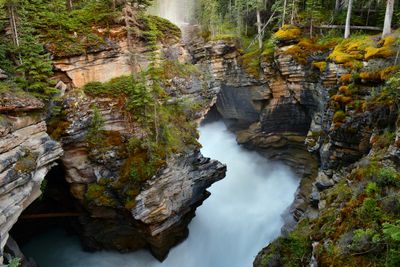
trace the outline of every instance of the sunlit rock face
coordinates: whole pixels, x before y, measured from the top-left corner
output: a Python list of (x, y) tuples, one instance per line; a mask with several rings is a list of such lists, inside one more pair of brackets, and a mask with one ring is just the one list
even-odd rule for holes
[[(119, 26), (111, 30), (110, 36), (115, 36), (105, 40), (106, 44), (93, 51), (89, 51), (85, 54), (80, 55), (60, 56), (54, 55), (53, 63), (57, 78), (59, 78), (71, 88), (80, 88), (90, 82), (107, 82), (114, 78), (139, 72), (145, 70), (148, 66), (151, 59), (151, 50), (145, 42), (139, 38), (134, 38), (132, 47), (128, 47), (128, 41), (124, 27)], [(188, 62), (188, 55), (182, 45), (178, 36), (168, 35), (163, 40), (159, 40), (156, 53), (161, 57), (173, 57), (181, 62)], [(104, 29), (96, 29), (99, 34), (104, 34)]]
[[(85, 55), (71, 57), (58, 59), (54, 61), (55, 67), (60, 71), (66, 74), (71, 81), (74, 87), (81, 87), (90, 82), (97, 81), (106, 82), (116, 77), (129, 74), (132, 72), (132, 68), (129, 62), (129, 55), (126, 41), (123, 40), (103, 51), (100, 51), (96, 53), (92, 53)], [(141, 62), (142, 65), (148, 64), (145, 62)], [(138, 51), (139, 54), (144, 51)]]
[(56, 160), (61, 156), (63, 152), (59, 143), (51, 139), (46, 132), (46, 125), (42, 111), (44, 104), (40, 101), (30, 96), (16, 95), (9, 93), (0, 93), (0, 102), (0, 245), (1, 243), (0, 252), (1, 255), (9, 237), (8, 233), (12, 227), (17, 221), (21, 213), (25, 209), (36, 199), (41, 195), (41, 184), (50, 168), (54, 165)]

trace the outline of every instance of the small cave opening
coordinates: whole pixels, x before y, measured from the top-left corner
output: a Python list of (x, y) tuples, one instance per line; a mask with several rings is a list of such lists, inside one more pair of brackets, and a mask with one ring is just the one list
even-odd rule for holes
[(201, 126), (203, 126), (209, 123), (220, 121), (224, 122), (228, 130), (234, 133), (238, 132), (239, 131), (247, 129), (250, 125), (251, 123), (237, 119), (233, 118), (228, 118), (224, 117), (222, 113), (218, 110), (218, 104), (214, 104), (210, 109), (203, 120), (201, 124)]
[(38, 236), (55, 229), (63, 229), (68, 233), (74, 234), (78, 232), (79, 223), (78, 219), (81, 212), (77, 203), (70, 192), (70, 186), (65, 179), (65, 173), (61, 162), (57, 162), (59, 163), (49, 171), (42, 183), (42, 195), (31, 204), (21, 215), (17, 223), (15, 224), (10, 232), (10, 236), (22, 247), (28, 242)]
[(223, 118), (218, 109), (216, 104), (212, 106), (204, 118), (201, 124), (202, 126), (206, 124), (214, 122), (223, 120)]

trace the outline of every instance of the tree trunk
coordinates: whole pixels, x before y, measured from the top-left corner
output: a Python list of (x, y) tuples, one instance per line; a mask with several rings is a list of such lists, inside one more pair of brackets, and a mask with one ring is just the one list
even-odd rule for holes
[[(13, 44), (17, 47), (21, 46), (20, 45), (19, 34), (18, 35), (17, 21), (16, 17), (15, 6), (13, 3), (9, 2), (7, 5), (7, 9), (11, 31), (12, 38)], [(22, 58), (20, 53), (18, 53), (18, 64), (22, 65), (23, 63)]]
[(346, 39), (350, 37), (350, 28), (351, 20), (352, 8), (353, 0), (349, 0), (347, 12), (346, 23), (345, 27), (345, 31), (344, 38)]
[(295, 12), (296, 7), (295, 2), (295, 0), (292, 0), (292, 7), (291, 18), (290, 23), (293, 25), (294, 24)]
[(340, 10), (341, 4), (341, 0), (336, 0), (335, 5), (335, 13), (336, 13)]
[(72, 0), (67, 0), (66, 2), (67, 10), (71, 11), (73, 7), (73, 5)]
[(371, 7), (371, 0), (368, 5), (368, 8), (366, 20), (366, 24), (364, 25), (368, 26), (369, 22)]
[(387, 0), (387, 3), (385, 17), (383, 30), (382, 37), (383, 38), (387, 35), (391, 33), (391, 24), (393, 15), (394, 5), (394, 0)]
[(286, 12), (287, 0), (284, 0), (283, 12), (282, 17), (282, 26), (285, 25), (285, 20)]
[(8, 8), (8, 11), (9, 21), (11, 29), (13, 42), (18, 48), (19, 46), (19, 39), (17, 27), (16, 23), (15, 12), (15, 7), (13, 4), (9, 4), (7, 8)]
[(249, 14), (249, 5), (247, 1), (246, 4), (246, 12), (245, 27), (245, 36), (249, 35), (248, 34), (248, 25), (247, 21)]
[(257, 8), (257, 29), (258, 33), (259, 49), (261, 50), (263, 46), (262, 33), (261, 34), (262, 28), (262, 24), (261, 19), (260, 10), (261, 9)]

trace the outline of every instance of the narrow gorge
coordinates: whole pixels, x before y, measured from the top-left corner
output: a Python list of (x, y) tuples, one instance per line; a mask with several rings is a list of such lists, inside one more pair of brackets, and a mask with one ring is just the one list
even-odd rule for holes
[[(352, 4), (336, 6), (335, 10), (326, 9), (336, 1), (303, 3), (281, 1), (227, 2), (217, 0), (181, 1), (72, 1), (22, 0), (1, 2), (7, 23), (1, 28), (4, 40), (0, 42), (0, 266), (17, 267), (67, 267), (113, 266), (164, 267), (397, 266), (400, 262), (400, 197), (400, 133), (398, 119), (400, 78), (399, 74), (400, 32), (393, 30), (378, 36), (368, 32), (380, 30), (377, 19), (355, 12), (355, 17), (375, 26), (351, 26), (354, 36), (342, 38), (339, 25), (328, 25), (321, 14), (328, 14), (338, 23)], [(372, 6), (378, 8), (391, 7), (388, 1)], [(366, 3), (355, 2), (364, 9)]]

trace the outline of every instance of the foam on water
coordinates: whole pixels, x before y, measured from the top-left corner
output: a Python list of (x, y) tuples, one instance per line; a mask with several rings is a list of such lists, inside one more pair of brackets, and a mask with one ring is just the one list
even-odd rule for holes
[(34, 257), (41, 267), (170, 267), (250, 267), (257, 253), (269, 242), (278, 236), (283, 223), (281, 215), (293, 200), (298, 183), (298, 179), (285, 167), (279, 164), (272, 164), (256, 153), (247, 151), (238, 146), (232, 133), (228, 132), (223, 122), (214, 122), (200, 128), (201, 135), (200, 140), (203, 146), (202, 152), (205, 156), (219, 160), (228, 165), (228, 171), (225, 179), (213, 185), (209, 190), (212, 194), (197, 211), (196, 216), (189, 227), (190, 234), (187, 240), (172, 250), (166, 261), (161, 264), (145, 251), (127, 254), (108, 252), (87, 253), (82, 251), (77, 238), (68, 236), (60, 230), (51, 232), (36, 239), (27, 245), (23, 250), (29, 255)]

